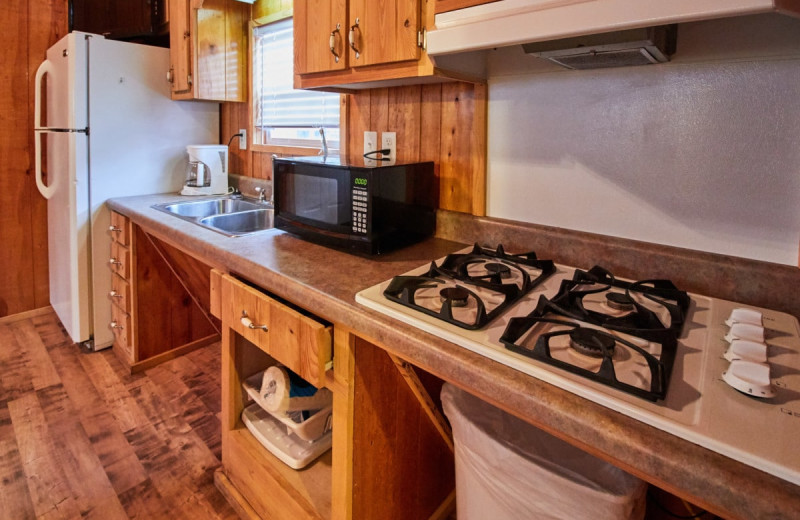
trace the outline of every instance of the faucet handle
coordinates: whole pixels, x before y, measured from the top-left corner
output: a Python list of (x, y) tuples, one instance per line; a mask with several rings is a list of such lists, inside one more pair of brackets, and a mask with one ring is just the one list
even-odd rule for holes
[(261, 203), (262, 202), (266, 200), (266, 192), (265, 188), (258, 186), (257, 185), (254, 189), (258, 195), (258, 199)]

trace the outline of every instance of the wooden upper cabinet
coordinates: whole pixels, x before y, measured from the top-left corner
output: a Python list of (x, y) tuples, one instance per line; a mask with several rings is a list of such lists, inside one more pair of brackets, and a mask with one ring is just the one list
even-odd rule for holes
[(216, 101), (245, 101), (247, 96), (246, 84), (247, 70), (247, 25), (250, 15), (250, 5), (234, 0), (170, 0), (169, 11), (171, 59), (170, 78), (173, 99), (192, 99)]
[(407, 83), (409, 78), (439, 75), (441, 71), (436, 70), (424, 50), (424, 30), (433, 24), (434, 2), (424, 0), (387, 0), (379, 2), (371, 0), (294, 0), (295, 88), (346, 89), (370, 88), (382, 83), (386, 85), (399, 80)]
[(295, 69), (301, 74), (343, 70), (347, 67), (349, 57), (347, 11), (347, 0), (295, 0), (294, 5), (294, 19), (293, 23), (294, 37)]
[(192, 95), (193, 53), (190, 10), (190, 2), (183, 0), (171, 0), (169, 4), (170, 34), (170, 69), (168, 78), (172, 85), (171, 90), (174, 98), (178, 95)]
[(348, 34), (352, 33), (356, 50), (350, 48), (351, 66), (365, 66), (419, 59), (421, 50), (418, 44), (418, 36), (421, 29), (420, 18), (420, 0), (396, 0), (389, 2), (376, 2), (372, 0), (350, 0), (350, 10)]

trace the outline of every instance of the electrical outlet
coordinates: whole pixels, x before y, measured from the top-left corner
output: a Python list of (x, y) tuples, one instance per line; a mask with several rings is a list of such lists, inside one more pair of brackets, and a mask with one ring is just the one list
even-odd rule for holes
[(390, 159), (384, 164), (393, 165), (395, 162), (397, 157), (396, 146), (396, 132), (382, 132), (381, 137), (381, 149), (387, 150), (388, 148), (389, 152), (382, 155), (384, 156), (382, 157)]
[(247, 136), (246, 129), (239, 129), (239, 132), (241, 135), (239, 139), (239, 149), (242, 150), (246, 150), (247, 148)]

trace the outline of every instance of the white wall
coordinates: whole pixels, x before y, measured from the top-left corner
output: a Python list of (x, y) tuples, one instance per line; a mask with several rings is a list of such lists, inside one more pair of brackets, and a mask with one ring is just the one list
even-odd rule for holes
[(800, 21), (776, 15), (763, 16), (681, 25), (678, 36), (678, 50), (669, 64), (588, 71), (568, 71), (523, 53), (518, 46), (489, 53), (488, 174), (488, 215), (797, 266), (800, 237)]

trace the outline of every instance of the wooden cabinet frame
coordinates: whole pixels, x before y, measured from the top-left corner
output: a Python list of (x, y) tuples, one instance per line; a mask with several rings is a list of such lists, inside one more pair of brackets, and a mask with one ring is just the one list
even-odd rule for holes
[(112, 233), (111, 255), (118, 263), (109, 264), (112, 271), (112, 285), (115, 295), (109, 295), (115, 334), (113, 348), (118, 357), (135, 373), (218, 340), (219, 326), (208, 312), (208, 288), (210, 267), (149, 234), (116, 212), (112, 212), (111, 224), (120, 231)]

